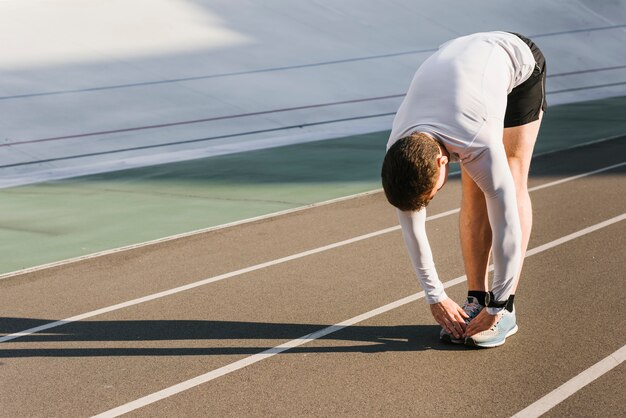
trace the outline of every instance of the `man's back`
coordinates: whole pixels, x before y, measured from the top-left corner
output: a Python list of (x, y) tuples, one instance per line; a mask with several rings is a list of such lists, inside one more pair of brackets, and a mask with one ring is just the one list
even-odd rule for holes
[(395, 117), (388, 147), (400, 138), (416, 130), (428, 132), (439, 138), (454, 157), (466, 158), (467, 146), (478, 138), (481, 147), (487, 144), (494, 129), (483, 129), (486, 122), (499, 128), (495, 131), (500, 133), (506, 107), (508, 93), (532, 74), (535, 64), (534, 57), (526, 45), (515, 35), (505, 32), (483, 32), (455, 39), (444, 44), (420, 66), (413, 79), (406, 96)]

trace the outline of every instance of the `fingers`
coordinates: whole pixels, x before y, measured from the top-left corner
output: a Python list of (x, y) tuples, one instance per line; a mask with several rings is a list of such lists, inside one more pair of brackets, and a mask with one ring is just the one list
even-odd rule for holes
[(464, 321), (460, 318), (456, 318), (446, 317), (440, 321), (438, 320), (440, 324), (448, 333), (452, 335), (456, 338), (462, 338), (463, 334), (465, 330), (465, 325)]
[(467, 328), (466, 328), (464, 336), (466, 337), (470, 337), (478, 333), (486, 330), (490, 328), (494, 324), (496, 320), (495, 316), (490, 315), (483, 310), (477, 317), (472, 320)]
[(476, 318), (470, 322), (469, 326), (466, 328), (465, 333), (465, 337), (469, 337), (483, 330), (484, 329), (482, 329), (484, 325), (478, 316), (477, 318)]
[(478, 327), (477, 326), (470, 328), (466, 329), (465, 333), (465, 337), (470, 337), (489, 328), (490, 327), (485, 327), (484, 329), (480, 329), (483, 327)]
[(463, 319), (469, 319), (469, 315), (461, 308), (459, 306), (457, 311)]
[(470, 324), (469, 328), (468, 326), (467, 328), (464, 335), (466, 336), (464, 337), (470, 337), (476, 333), (475, 328), (475, 327)]
[(469, 337), (477, 333), (478, 332), (477, 329), (477, 323), (474, 321), (472, 321), (465, 331), (465, 337)]
[(467, 325), (465, 321), (465, 319), (468, 319), (469, 317), (462, 309), (458, 315), (457, 320), (457, 321), (463, 332), (466, 330)]
[(463, 332), (459, 330), (458, 325), (455, 321), (449, 320), (448, 320), (445, 327), (444, 327), (448, 333), (452, 335), (456, 338), (461, 338), (461, 336)]
[(456, 339), (457, 337), (457, 333), (454, 327), (453, 322), (451, 319), (442, 315), (438, 315), (434, 317), (436, 318), (435, 319), (439, 324), (447, 333), (453, 335)]
[(454, 320), (455, 328), (461, 335), (465, 332), (466, 326), (466, 324), (463, 318), (459, 315), (457, 315), (457, 316)]
[(466, 328), (465, 319), (467, 316), (463, 310), (455, 303), (448, 299), (445, 301), (431, 305), (431, 311), (435, 319), (442, 327), (446, 332), (458, 339), (462, 338)]
[[(464, 332), (464, 327), (462, 327), (460, 322), (456, 321), (453, 321), (453, 325), (455, 330), (455, 334), (454, 332), (455, 337), (460, 338), (460, 336), (462, 336)], [(463, 324), (464, 326), (464, 323)]]

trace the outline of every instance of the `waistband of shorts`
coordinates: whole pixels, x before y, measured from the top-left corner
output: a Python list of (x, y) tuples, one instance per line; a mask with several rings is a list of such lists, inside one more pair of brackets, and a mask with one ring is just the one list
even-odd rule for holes
[(541, 68), (545, 65), (545, 58), (543, 54), (537, 45), (530, 39), (518, 33), (514, 32), (507, 32), (516, 36), (520, 39), (529, 47), (538, 66)]

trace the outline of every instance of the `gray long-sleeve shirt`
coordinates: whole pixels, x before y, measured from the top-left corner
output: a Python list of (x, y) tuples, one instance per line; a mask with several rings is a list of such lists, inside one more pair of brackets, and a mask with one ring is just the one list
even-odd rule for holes
[[(505, 32), (485, 32), (454, 39), (444, 44), (418, 68), (406, 96), (395, 117), (387, 149), (399, 139), (417, 131), (428, 133), (440, 141), (450, 153), (452, 161), (459, 161), (467, 172), (485, 194), (489, 220), (493, 234), (492, 251), (494, 262), (493, 292), (496, 300), (505, 300), (511, 293), (521, 262), (521, 229), (517, 207), (515, 186), (508, 164), (502, 140), (507, 97), (511, 90), (529, 78), (535, 68), (535, 60), (529, 47), (518, 36)], [(412, 262), (429, 304), (438, 303), (447, 297), (437, 274), (425, 230), (426, 210), (414, 212), (398, 212), (405, 242)]]

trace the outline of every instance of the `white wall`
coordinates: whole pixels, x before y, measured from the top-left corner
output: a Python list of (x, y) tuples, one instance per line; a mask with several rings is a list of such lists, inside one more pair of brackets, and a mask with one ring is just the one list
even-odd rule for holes
[[(557, 104), (626, 94), (626, 1), (475, 0), (471, 1), (359, 0), (0, 0), (0, 167), (0, 187), (104, 171), (388, 129), (415, 69), (439, 44), (451, 38), (478, 30), (514, 30), (533, 38), (547, 56), (549, 104)], [(205, 138), (214, 139), (162, 147), (156, 145)], [(213, 121), (191, 122), (217, 117), (227, 117)], [(351, 103), (315, 106), (347, 101)]]

